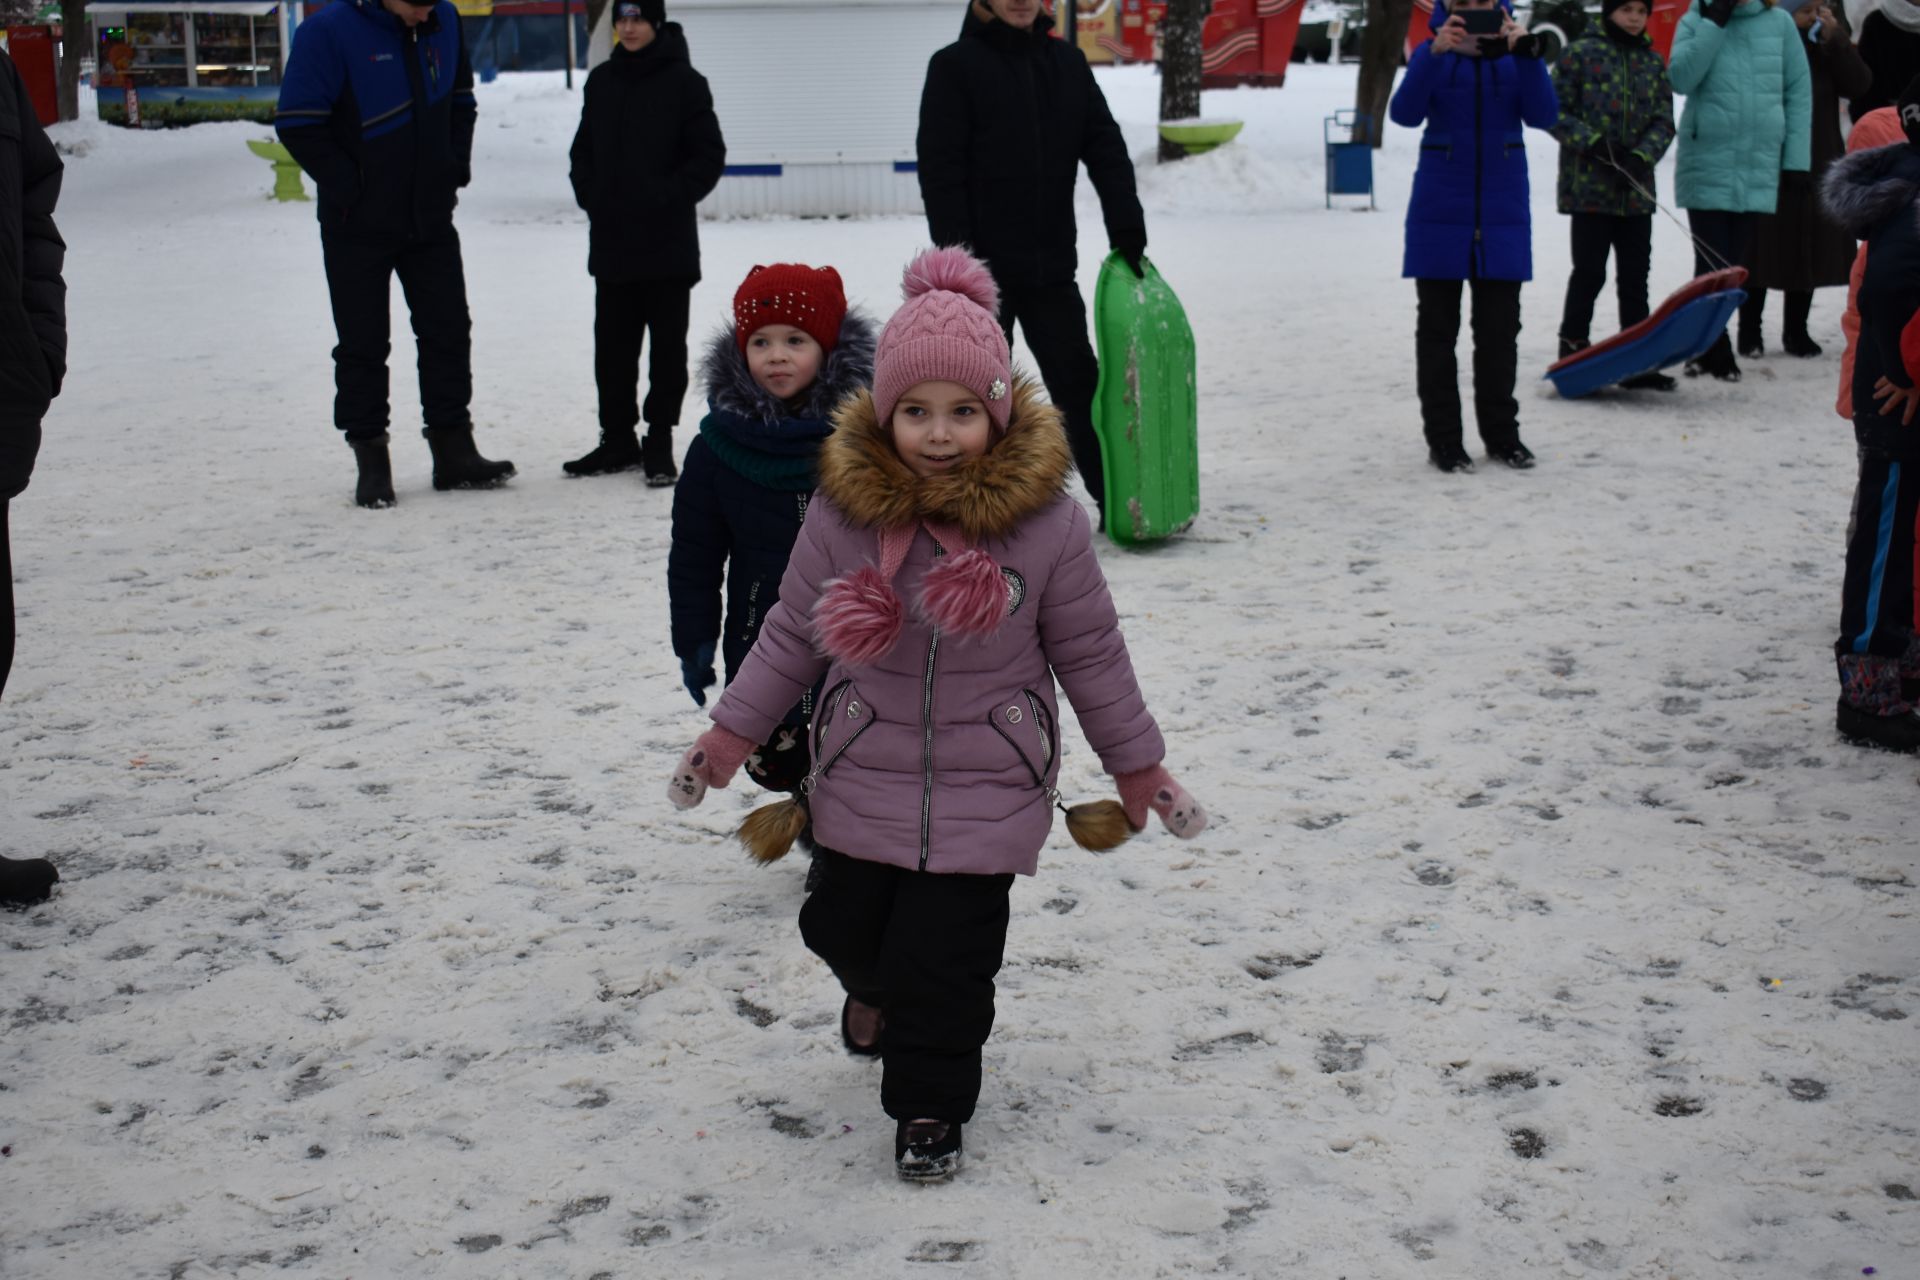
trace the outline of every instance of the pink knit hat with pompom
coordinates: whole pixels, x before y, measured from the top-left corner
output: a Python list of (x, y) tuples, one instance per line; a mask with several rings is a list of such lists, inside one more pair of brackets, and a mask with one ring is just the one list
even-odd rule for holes
[(872, 393), (878, 422), (888, 426), (896, 403), (910, 388), (922, 382), (942, 380), (965, 386), (982, 400), (998, 434), (1006, 431), (1011, 403), (1011, 363), (1008, 342), (998, 320), (999, 291), (986, 265), (962, 248), (952, 247), (924, 251), (908, 265), (902, 281), (905, 302), (884, 327), (876, 348)]

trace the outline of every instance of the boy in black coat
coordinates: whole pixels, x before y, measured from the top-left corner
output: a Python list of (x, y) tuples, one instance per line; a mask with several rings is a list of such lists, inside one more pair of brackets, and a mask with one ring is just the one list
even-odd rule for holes
[(1852, 403), (1860, 470), (1848, 536), (1842, 595), (1841, 633), (1835, 647), (1841, 689), (1836, 722), (1842, 736), (1861, 744), (1904, 752), (1920, 752), (1920, 611), (1915, 610), (1916, 538), (1920, 515), (1920, 387), (1915, 386), (1913, 353), (1902, 350), (1920, 310), (1920, 77), (1904, 91), (1898, 107), (1908, 142), (1853, 153), (1831, 165), (1821, 185), (1828, 214), (1854, 237), (1866, 239), (1866, 264), (1857, 297), (1860, 329), (1853, 372)]
[(1073, 190), (1083, 161), (1100, 199), (1109, 243), (1139, 276), (1147, 238), (1131, 157), (1083, 53), (1049, 34), (1053, 25), (1036, 0), (970, 0), (960, 39), (932, 56), (923, 90), (917, 145), (918, 177), (934, 244), (966, 246), (987, 263), (1001, 292), (1000, 320), (1010, 343), (1018, 321), (1052, 400), (1064, 415), (1076, 468), (1104, 514), (1105, 492), (1101, 453), (1091, 418), (1099, 371), (1088, 336), (1085, 306), (1075, 280), (1078, 259)]
[[(724, 170), (725, 147), (707, 82), (692, 66), (681, 26), (664, 21), (664, 0), (615, 0), (616, 45), (609, 60), (593, 71), (586, 83), (581, 121), (571, 149), (571, 180), (577, 202), (590, 219), (589, 270), (596, 280), (595, 359), (601, 443), (583, 457), (563, 464), (571, 476), (597, 475), (643, 467), (648, 486), (672, 486), (676, 477), (672, 436), (689, 383), (687, 335), (691, 289), (701, 279), (696, 206), (715, 186)], [(649, 387), (643, 410), (637, 399), (639, 355), (650, 334)], [(644, 443), (635, 437), (642, 415), (648, 425)]]
[[(730, 682), (738, 671), (774, 603), (817, 480), (816, 463), (821, 444), (833, 429), (832, 412), (845, 397), (871, 383), (876, 336), (869, 320), (847, 306), (840, 277), (833, 268), (778, 264), (753, 268), (734, 296), (734, 320), (714, 336), (703, 366), (709, 405), (675, 491), (668, 576), (673, 644), (687, 690), (699, 706), (716, 678), (712, 665), (718, 647)], [(804, 730), (811, 713), (811, 694), (790, 712), (786, 726), (747, 763), (748, 772), (771, 790), (792, 790), (810, 767)], [(726, 611), (723, 627), (720, 598), (724, 578)]]
[[(4, 687), (14, 657), (14, 608), (8, 521), (10, 500), (27, 487), (40, 444), (42, 420), (64, 377), (67, 340), (63, 269), (65, 245), (52, 218), (62, 180), (62, 162), (39, 123), (19, 71), (4, 52), (0, 50), (0, 595), (0, 690)], [(0, 902), (16, 904), (45, 900), (59, 874), (45, 859), (0, 859)]]

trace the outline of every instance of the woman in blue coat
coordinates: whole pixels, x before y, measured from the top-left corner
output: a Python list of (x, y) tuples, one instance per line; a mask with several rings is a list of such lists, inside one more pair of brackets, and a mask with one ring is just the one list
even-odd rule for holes
[[(1680, 124), (1675, 186), (1676, 203), (1687, 209), (1696, 248), (1696, 275), (1729, 264), (1749, 265), (1759, 215), (1775, 213), (1783, 183), (1801, 200), (1810, 184), (1812, 100), (1810, 71), (1800, 32), (1791, 16), (1768, 0), (1696, 0), (1677, 27), (1668, 70), (1675, 92), (1687, 98)], [(1731, 342), (1724, 332), (1714, 346), (1687, 366), (1686, 371), (1736, 382), (1741, 375)]]
[[(1475, 469), (1464, 448), (1456, 353), (1463, 283), (1471, 292), (1476, 423), (1489, 457), (1519, 470), (1532, 467), (1535, 455), (1520, 441), (1515, 386), (1521, 283), (1531, 278), (1529, 187), (1522, 126), (1549, 130), (1558, 120), (1554, 90), (1534, 40), (1497, 0), (1454, 0), (1451, 15), (1445, 0), (1436, 0), (1431, 21), (1434, 37), (1415, 50), (1389, 108), (1392, 121), (1406, 127), (1426, 126), (1407, 216), (1403, 276), (1416, 280), (1418, 308), (1416, 330), (1417, 383), (1431, 463), (1445, 473)], [(1475, 10), (1500, 11), (1502, 28), (1497, 36), (1471, 36), (1460, 13)]]

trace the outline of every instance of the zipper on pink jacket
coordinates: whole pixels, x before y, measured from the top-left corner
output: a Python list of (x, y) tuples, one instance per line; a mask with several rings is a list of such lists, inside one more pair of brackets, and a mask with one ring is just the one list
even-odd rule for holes
[(935, 632), (930, 641), (923, 682), (923, 791), (920, 858), (918, 868), (922, 873), (926, 870), (930, 852), (930, 818), (932, 775), (933, 726), (931, 715), (935, 661), (940, 634)]

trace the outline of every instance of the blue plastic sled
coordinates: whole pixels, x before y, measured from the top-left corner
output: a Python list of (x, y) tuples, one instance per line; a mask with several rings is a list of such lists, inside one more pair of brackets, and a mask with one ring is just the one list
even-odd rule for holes
[(1614, 336), (1550, 365), (1546, 374), (1563, 398), (1578, 398), (1633, 377), (1694, 359), (1713, 346), (1746, 296), (1742, 288), (1748, 274), (1744, 268), (1732, 267), (1697, 278), (1665, 300), (1650, 317)]

